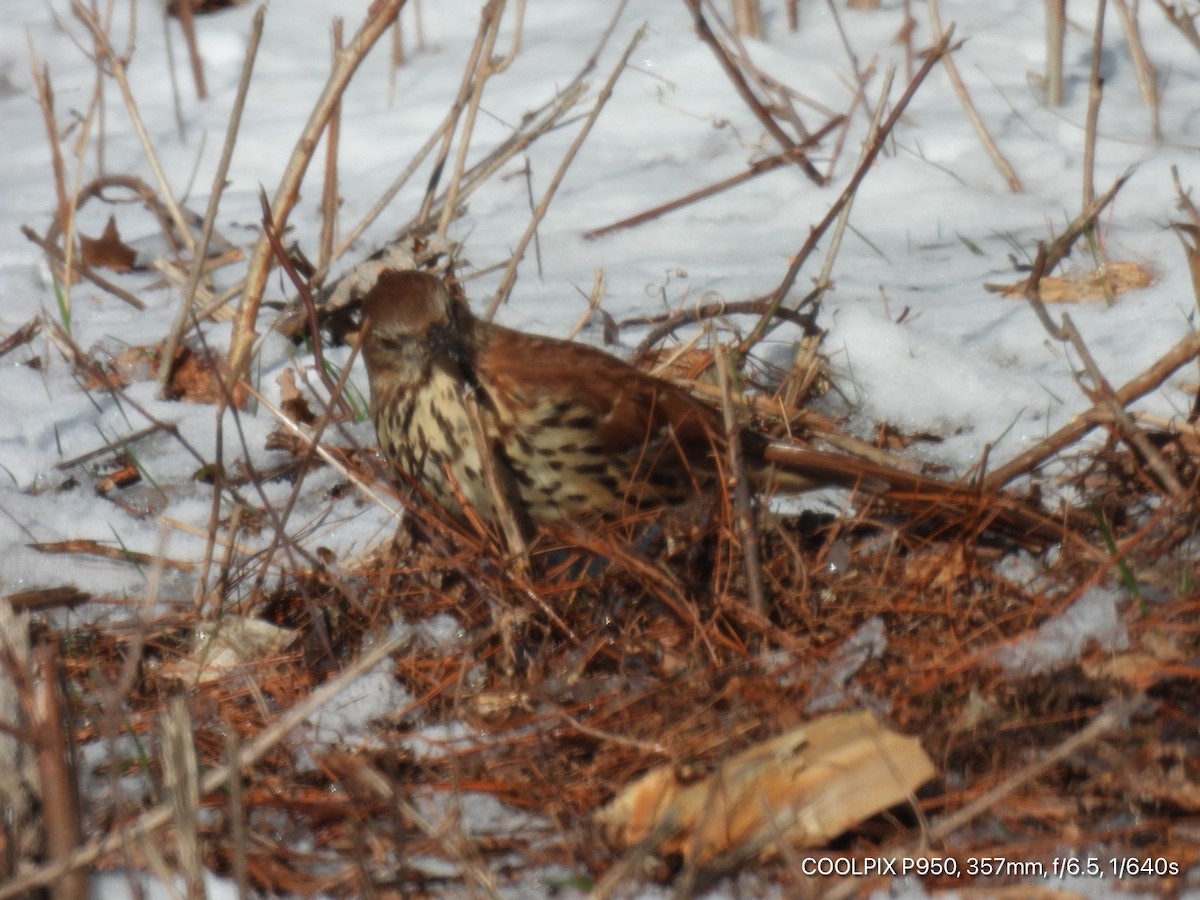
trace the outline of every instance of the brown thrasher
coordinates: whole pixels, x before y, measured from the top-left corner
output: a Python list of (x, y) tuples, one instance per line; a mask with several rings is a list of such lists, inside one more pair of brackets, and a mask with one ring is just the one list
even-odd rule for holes
[[(383, 451), (401, 478), (419, 485), (461, 520), (460, 496), (485, 519), (493, 518), (495, 505), (481, 458), (480, 437), (502, 480), (508, 503), (525, 526), (621, 516), (639, 509), (679, 504), (712, 486), (726, 467), (727, 436), (721, 414), (680, 387), (646, 373), (602, 351), (586, 345), (522, 333), (481, 320), (439, 278), (424, 272), (385, 270), (362, 300), (367, 327), (363, 351), (369, 375), (372, 414)], [(755, 486), (794, 492), (830, 485), (869, 485), (874, 492), (920, 495), (930, 507), (949, 501), (960, 511), (975, 497), (966, 488), (893, 468), (773, 441), (751, 430), (738, 433), (746, 474)], [(1006, 530), (1043, 541), (1060, 539), (1062, 533), (1042, 514), (1021, 505), (995, 513)], [(473, 430), (467, 397), (472, 395), (481, 429)]]

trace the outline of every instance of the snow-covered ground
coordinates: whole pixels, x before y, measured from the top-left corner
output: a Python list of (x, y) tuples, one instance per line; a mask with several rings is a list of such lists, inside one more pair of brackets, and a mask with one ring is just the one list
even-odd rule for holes
[[(878, 422), (945, 439), (928, 453), (961, 473), (992, 443), (992, 465), (1014, 455), (1086, 406), (1071, 377), (1074, 363), (1021, 302), (985, 292), (983, 282), (1016, 282), (1009, 255), (1059, 231), (1080, 208), (1092, 10), (1074, 5), (1067, 41), (1066, 104), (1045, 108), (1035, 81), (1043, 66), (1042, 16), (1024, 3), (949, 3), (941, 13), (966, 42), (956, 57), (975, 103), (1026, 187), (1013, 195), (983, 150), (940, 68), (921, 87), (889, 147), (861, 188), (821, 320), (841, 390), (855, 401), (852, 424), (866, 434)], [(646, 225), (587, 242), (582, 233), (738, 172), (775, 148), (694, 33), (683, 3), (631, 2), (592, 80), (595, 88), (643, 20), (651, 26), (539, 230), (543, 276), (530, 251), (503, 322), (561, 335), (580, 317), (597, 267), (609, 282), (604, 307), (618, 319), (708, 297), (744, 299), (768, 292), (851, 173), (868, 120), (861, 107), (828, 189), (787, 167)], [(146, 426), (143, 418), (94, 389), (86, 394), (60, 355), (42, 337), (0, 360), (0, 583), (8, 591), (73, 582), (95, 590), (140, 592), (143, 576), (125, 564), (47, 556), (25, 549), (30, 542), (91, 539), (153, 554), (160, 546), (160, 515), (205, 527), (210, 490), (191, 479), (199, 464), (166, 435), (139, 443), (133, 450), (154, 483), (123, 498), (148, 514), (137, 517), (94, 493), (86, 467), (60, 472), (55, 465)], [(1196, 51), (1149, 5), (1142, 10), (1145, 44), (1160, 74), (1163, 141), (1153, 141), (1123, 33), (1114, 17), (1106, 30), (1095, 181), (1101, 191), (1132, 165), (1138, 170), (1102, 223), (1107, 258), (1141, 263), (1159, 279), (1151, 288), (1071, 311), (1109, 380), (1120, 385), (1187, 333), (1195, 305), (1178, 241), (1165, 226), (1174, 214), (1172, 164), (1188, 186), (1197, 173)], [(24, 223), (44, 233), (56, 204), (45, 130), (30, 76), (29, 46), (51, 73), (70, 184), (97, 177), (98, 122), (82, 160), (73, 153), (94, 84), (94, 68), (75, 43), (89, 44), (66, 3), (10, 0), (0, 46), (4, 165), (0, 180), (0, 333), (10, 333), (36, 315), (60, 318), (44, 256), (18, 230)], [(340, 157), (342, 228), (352, 228), (427, 137), (452, 99), (477, 28), (478, 2), (422, 4), (427, 46), (391, 77), (385, 48), (370, 55), (344, 98)], [(259, 185), (271, 191), (328, 72), (330, 19), (340, 13), (352, 29), (368, 4), (296, 2), (271, 9), (217, 226), (228, 239), (248, 247), (257, 224)], [(133, 94), (174, 192), (203, 211), (228, 120), (253, 10), (248, 6), (198, 20), (211, 99), (197, 103), (181, 42), (175, 46), (184, 136), (177, 133), (161, 18), (140, 5), (130, 77)], [(476, 159), (572, 78), (595, 46), (613, 8), (608, 2), (529, 3), (519, 54), (510, 70), (490, 81), (473, 141)], [(828, 8), (803, 3), (801, 32), (788, 35), (780, 10), (768, 5), (769, 41), (748, 46), (762, 70), (807, 98), (839, 112), (851, 107), (851, 67)], [(139, 312), (84, 282), (72, 289), (71, 329), (81, 347), (111, 353), (162, 339), (180, 296), (143, 275), (118, 278), (149, 305)], [(504, 262), (529, 220), (527, 187), (516, 163), (474, 197), (454, 232), (478, 270)], [(312, 522), (312, 539), (343, 553), (367, 545), (382, 532), (385, 516), (320, 499), (325, 474), (313, 478), (294, 523)], [(877, 13), (840, 13), (859, 67), (901, 64), (892, 99), (903, 89), (902, 4), (893, 1)], [(153, 179), (116, 87), (108, 82), (102, 153), (106, 172)], [(212, 459), (215, 423), (209, 407), (158, 402), (148, 381), (130, 393)], [(413, 214), (425, 180), (419, 174), (343, 262), (344, 267), (379, 246)], [(266, 412), (240, 417), (247, 446), (226, 426), (226, 459), (270, 464), (262, 440), (275, 424)], [(539, 197), (575, 133), (573, 128), (554, 133), (529, 150), (533, 189)], [(290, 225), (302, 247), (315, 248), (319, 228), (320, 166), (315, 166)], [(281, 368), (309, 362), (268, 332), (257, 373), (269, 397)], [(148, 214), (128, 206), (116, 208), (123, 237), (136, 245), (157, 231)], [(98, 235), (113, 208), (92, 201), (80, 213), (80, 232)], [(175, 558), (196, 559), (202, 542), (172, 528), (166, 551)], [(1186, 398), (1168, 388), (1146, 404), (1167, 416), (1185, 409)], [(118, 4), (112, 34), (123, 43), (130, 4)], [(474, 296), (486, 299), (498, 275), (470, 283)], [(793, 292), (806, 291), (820, 262), (818, 253)], [(205, 334), (218, 349), (228, 340), (228, 324)], [(823, 124), (818, 112), (797, 105), (809, 128)], [(1067, 266), (1086, 272), (1092, 263), (1079, 251)], [(915, 44), (929, 44), (929, 26), (921, 19)], [(868, 104), (877, 104), (878, 76), (867, 85)], [(279, 500), (289, 486), (268, 487)]]
[[(1072, 377), (1078, 361), (1047, 335), (1024, 302), (984, 291), (983, 283), (1018, 281), (1010, 255), (1029, 263), (1038, 242), (1059, 233), (1080, 210), (1093, 4), (1071, 4), (1064, 106), (1047, 108), (1036, 83), (1044, 64), (1042, 5), (1020, 0), (945, 0), (941, 17), (965, 43), (955, 56), (972, 98), (1026, 190), (1014, 195), (984, 151), (942, 69), (932, 72), (861, 188), (820, 319), (838, 387), (853, 401), (851, 428), (867, 436), (879, 422), (943, 439), (918, 451), (962, 473), (991, 445), (991, 466), (1011, 458), (1088, 406)], [(580, 318), (597, 268), (608, 280), (604, 308), (618, 320), (708, 298), (747, 299), (770, 291), (852, 173), (870, 113), (859, 106), (830, 185), (824, 189), (787, 167), (663, 218), (589, 242), (582, 234), (737, 173), (777, 149), (695, 33), (683, 2), (632, 0), (590, 81), (595, 92), (642, 21), (650, 26), (539, 230), (542, 276), (530, 249), (501, 322), (561, 336)], [(85, 539), (192, 562), (201, 559), (203, 539), (162, 521), (182, 522), (203, 534), (211, 512), (211, 488), (193, 477), (200, 464), (165, 433), (133, 446), (144, 480), (115, 502), (96, 493), (94, 463), (60, 471), (56, 465), (146, 427), (141, 414), (82, 381), (43, 334), (0, 359), (0, 593), (72, 583), (96, 594), (142, 596), (148, 574), (126, 563), (34, 552), (28, 543)], [(1177, 217), (1172, 165), (1186, 188), (1200, 182), (1200, 69), (1196, 53), (1151, 3), (1141, 5), (1144, 44), (1159, 72), (1163, 138), (1154, 141), (1124, 35), (1111, 9), (1105, 36), (1095, 182), (1100, 192), (1132, 166), (1137, 171), (1100, 222), (1105, 258), (1139, 263), (1155, 275), (1154, 285), (1116, 300), (1071, 307), (1072, 317), (1114, 386), (1140, 372), (1192, 329), (1196, 303), (1179, 242), (1166, 225)], [(96, 71), (81, 49), (92, 43), (64, 0), (5, 0), (0, 52), (0, 339), (38, 315), (62, 322), (45, 256), (18, 229), (46, 231), (56, 206), (50, 151), (30, 72), (30, 47), (50, 74), (69, 184), (84, 185), (103, 171), (155, 181), (115, 84), (105, 82), (105, 111), (77, 156)], [(426, 46), (392, 74), (384, 45), (365, 61), (343, 99), (339, 165), (342, 231), (354, 226), (427, 138), (453, 100), (478, 26), (479, 0), (422, 2)], [(178, 34), (174, 43), (183, 132), (177, 126), (158, 4), (117, 3), (112, 33), (120, 48), (135, 29), (130, 86), (173, 191), (194, 211), (204, 210), (224, 138), (254, 9), (251, 5), (196, 20), (210, 97), (197, 102)], [(247, 249), (258, 234), (260, 185), (271, 195), (329, 70), (330, 20), (340, 14), (352, 33), (369, 3), (290, 0), (271, 5), (217, 226), (225, 238)], [(599, 40), (614, 8), (612, 0), (530, 1), (514, 65), (489, 81), (471, 147), (479, 159), (574, 77)], [(766, 2), (769, 39), (746, 44), (763, 72), (836, 113), (851, 109), (852, 66), (826, 3), (801, 3), (801, 31), (787, 34), (781, 3)], [(180, 299), (152, 273), (112, 277), (148, 304), (140, 312), (85, 282), (71, 287), (70, 329), (79, 346), (101, 357), (162, 340)], [(474, 196), (452, 233), (477, 271), (505, 263), (530, 219), (527, 186), (516, 161)], [(388, 514), (353, 497), (327, 498), (337, 476), (328, 470), (311, 473), (289, 530), (343, 558), (390, 534)], [(891, 101), (904, 90), (901, 0), (886, 0), (878, 13), (838, 10), (859, 68), (875, 67), (865, 98), (875, 108), (883, 68), (900, 65)], [(129, 395), (213, 461), (216, 430), (213, 407), (158, 401), (152, 381), (131, 385)], [(125, 240), (154, 254), (158, 228), (140, 206), (92, 203), (81, 209), (79, 231), (95, 237), (114, 212)], [(264, 469), (276, 458), (263, 444), (277, 423), (262, 409), (225, 421), (225, 465), (246, 457)], [(416, 211), (428, 173), (423, 169), (339, 265), (342, 270), (385, 243)], [(310, 370), (311, 358), (271, 331), (265, 310), (257, 378), (266, 397), (278, 401), (281, 370)], [(321, 165), (315, 163), (291, 222), (291, 237), (314, 256), (320, 228)], [(541, 197), (579, 124), (539, 140), (528, 152), (534, 197)], [(1174, 417), (1191, 403), (1176, 379), (1140, 407)], [(173, 574), (162, 598), (191, 599), (192, 575)], [(809, 290), (829, 240), (796, 282), (794, 299)], [(495, 271), (468, 284), (474, 298), (485, 301), (500, 279)], [(766, 352), (782, 362), (794, 333), (782, 328)], [(226, 348), (231, 326), (217, 323), (204, 332), (211, 347)], [(932, 43), (923, 5), (916, 3), (918, 48)], [(1066, 268), (1079, 275), (1094, 266), (1080, 246)], [(799, 102), (797, 108), (810, 130), (824, 124), (824, 115)], [(282, 505), (292, 485), (266, 484), (268, 499)], [(353, 429), (364, 445), (374, 440), (369, 423)], [(216, 276), (226, 286), (242, 274), (234, 266)], [(641, 337), (632, 327), (620, 335), (626, 350)], [(824, 171), (832, 138), (813, 158)], [(281, 299), (281, 282), (273, 277), (267, 299)], [(579, 338), (600, 343), (598, 326)], [(507, 50), (511, 21), (497, 44)], [(366, 394), (362, 369), (352, 380)]]

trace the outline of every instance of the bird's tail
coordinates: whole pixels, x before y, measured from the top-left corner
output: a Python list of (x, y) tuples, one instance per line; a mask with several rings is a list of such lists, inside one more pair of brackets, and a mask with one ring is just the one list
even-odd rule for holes
[(820, 451), (772, 440), (762, 450), (763, 459), (779, 471), (778, 487), (783, 490), (808, 490), (816, 486), (833, 485), (867, 492), (909, 512), (916, 512), (948, 521), (968, 520), (979, 523), (983, 530), (997, 531), (1028, 546), (1040, 548), (1063, 542), (1067, 535), (1064, 525), (1027, 502), (1003, 493), (984, 494), (971, 484), (944, 481), (910, 472), (901, 468), (844, 455)]

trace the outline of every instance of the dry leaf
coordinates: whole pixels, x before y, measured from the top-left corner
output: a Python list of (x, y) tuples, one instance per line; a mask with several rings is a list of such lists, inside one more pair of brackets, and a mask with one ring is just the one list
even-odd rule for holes
[(281, 393), (281, 401), (280, 406), (285, 415), (294, 422), (299, 424), (310, 425), (316, 421), (316, 417), (312, 412), (305, 398), (297, 387), (294, 370), (288, 368), (283, 370), (277, 380)]
[(135, 268), (136, 251), (122, 242), (116, 225), (114, 216), (110, 216), (104, 231), (99, 238), (90, 238), (80, 234), (81, 255), (85, 264), (92, 268), (105, 268), (118, 272), (128, 272)]
[[(1048, 276), (1042, 279), (1039, 286), (1040, 298), (1046, 303), (1095, 302), (1133, 290), (1148, 287), (1154, 282), (1153, 275), (1137, 263), (1125, 262), (1112, 262), (1085, 277), (1079, 278)], [(1028, 285), (1027, 279), (1012, 285), (984, 284), (985, 289), (1009, 297), (1024, 298)]]
[(276, 626), (266, 621), (229, 614), (222, 616), (219, 623), (199, 623), (193, 636), (193, 648), (190, 658), (163, 665), (161, 676), (192, 684), (206, 683), (228, 675), (234, 668), (254, 665), (283, 649), (296, 636), (294, 631)]
[(780, 838), (797, 847), (815, 846), (829, 842), (851, 826), (902, 802), (935, 774), (934, 766), (917, 741), (883, 728), (871, 713), (863, 712), (827, 716), (745, 750), (724, 762), (709, 777), (682, 783), (672, 765), (655, 768), (623, 791), (595, 816), (610, 841), (627, 848), (655, 835), (663, 836), (655, 851), (661, 854), (681, 853), (688, 861), (702, 864), (733, 850), (752, 855), (774, 853)]
[(222, 386), (217, 376), (216, 368), (219, 363), (208, 353), (198, 353), (187, 347), (182, 347), (177, 355), (175, 368), (170, 383), (171, 396), (184, 402), (215, 404), (219, 403), (223, 396)]

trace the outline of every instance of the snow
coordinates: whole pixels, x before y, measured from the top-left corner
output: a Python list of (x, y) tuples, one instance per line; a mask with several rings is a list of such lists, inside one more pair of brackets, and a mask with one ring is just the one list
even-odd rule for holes
[[(1024, 303), (984, 291), (983, 283), (1019, 281), (1008, 259), (1017, 243), (1024, 263), (1080, 209), (1092, 8), (1071, 6), (1065, 106), (1045, 108), (1031, 77), (1041, 71), (1044, 43), (1040, 8), (1015, 0), (946, 2), (941, 19), (966, 41), (955, 57), (972, 97), (1027, 190), (1013, 195), (985, 154), (940, 68), (931, 74), (860, 190), (820, 320), (839, 386), (853, 401), (851, 428), (866, 435), (878, 422), (943, 438), (913, 451), (962, 474), (992, 445), (990, 464), (1001, 465), (1089, 406), (1072, 378), (1079, 361), (1047, 336)], [(774, 289), (793, 255), (851, 175), (868, 118), (861, 108), (826, 189), (787, 167), (647, 224), (590, 242), (581, 234), (736, 173), (775, 148), (696, 37), (683, 4), (633, 0), (591, 80), (594, 92), (641, 21), (651, 25), (539, 230), (543, 274), (539, 279), (531, 248), (501, 322), (549, 334), (564, 335), (586, 307), (582, 294), (601, 267), (609, 284), (603, 307), (618, 320), (718, 294), (734, 301)], [(192, 479), (201, 462), (160, 433), (130, 448), (155, 484), (136, 493), (141, 515), (95, 493), (96, 463), (59, 471), (56, 465), (151, 424), (140, 411), (82, 383), (45, 336), (0, 358), (0, 591), (73, 583), (99, 595), (140, 597), (147, 574), (123, 563), (34, 552), (29, 543), (86, 538), (148, 553), (160, 549), (164, 516), (204, 530), (211, 510), (210, 488)], [(1158, 280), (1150, 288), (1069, 311), (1114, 386), (1139, 373), (1192, 329), (1195, 300), (1178, 241), (1164, 225), (1176, 216), (1171, 166), (1188, 187), (1200, 179), (1199, 69), (1194, 51), (1151, 4), (1142, 5), (1144, 42), (1160, 72), (1163, 140), (1154, 141), (1116, 14), (1107, 23), (1095, 182), (1101, 192), (1132, 166), (1137, 170), (1101, 223), (1109, 258), (1141, 262)], [(30, 44), (53, 78), (58, 126), (77, 140), (95, 69), (74, 42), (84, 33), (64, 0), (6, 0), (7, 27), (0, 34), (0, 339), (38, 315), (60, 320), (44, 255), (18, 231), (25, 224), (44, 234), (56, 206), (50, 155), (27, 59)], [(478, 22), (478, 0), (443, 0), (421, 5), (428, 47), (391, 76), (383, 46), (365, 61), (343, 101), (340, 166), (343, 232), (353, 227), (441, 120), (456, 90)], [(368, 2), (272, 4), (217, 225), (226, 238), (248, 247), (259, 223), (259, 185), (271, 192), (328, 73), (330, 19), (340, 14), (352, 33)], [(250, 5), (197, 20), (211, 98), (197, 102), (177, 35), (174, 50), (182, 99), (183, 139), (177, 133), (159, 13), (144, 4), (117, 4), (112, 36), (122, 46), (129, 8), (138, 7), (131, 86), (172, 188), (193, 209), (203, 212), (221, 148), (254, 10)], [(478, 160), (528, 111), (550, 100), (590, 55), (615, 5), (607, 0), (528, 4), (521, 47), (510, 70), (489, 81), (469, 159)], [(824, 4), (803, 5), (801, 32), (787, 35), (778, 4), (768, 4), (770, 38), (746, 46), (762, 69), (816, 103), (840, 111), (850, 108), (852, 74), (834, 22)], [(166, 333), (180, 297), (146, 276), (114, 277), (149, 305), (140, 313), (84, 282), (72, 289), (71, 332), (83, 350), (155, 344)], [(506, 262), (529, 219), (527, 188), (517, 160), (476, 195), (452, 233), (478, 271)], [(290, 524), (345, 559), (390, 534), (390, 515), (353, 497), (327, 498), (335, 474), (311, 473)], [(1041, 666), (1079, 652), (1087, 634), (1120, 648), (1118, 595), (1097, 588), (1029, 648), (1011, 650), (1014, 666)], [(839, 12), (859, 66), (900, 64), (892, 101), (903, 91), (902, 3), (892, 0), (878, 13)], [(207, 462), (217, 458), (213, 408), (158, 401), (149, 382), (127, 392), (150, 416), (176, 427)], [(106, 170), (155, 182), (117, 91), (109, 82), (103, 140)], [(226, 467), (243, 458), (264, 469), (276, 457), (262, 445), (277, 423), (262, 409), (226, 415), (223, 452)], [(337, 268), (344, 269), (383, 244), (416, 210), (428, 172), (424, 167)], [(318, 727), (339, 730), (405, 703), (375, 674), (365, 692), (326, 712)], [(312, 366), (303, 350), (267, 333), (255, 375), (266, 398), (279, 402), (278, 376), (285, 368)], [(314, 164), (291, 222), (292, 237), (308, 250), (317, 245), (322, 166)], [(528, 150), (534, 195), (541, 197), (578, 125), (551, 134)], [(1180, 375), (1138, 407), (1172, 417), (1187, 408)], [(99, 175), (94, 147), (80, 159), (64, 147), (68, 181), (84, 184)], [(125, 238), (135, 244), (155, 233), (150, 217), (117, 207)], [(93, 200), (79, 212), (81, 233), (98, 235), (113, 208)], [(204, 542), (171, 529), (168, 556), (199, 561)], [(807, 292), (830, 242), (827, 237), (796, 283), (794, 299)], [(163, 601), (191, 602), (190, 578), (170, 576)], [(500, 279), (493, 271), (468, 285), (481, 306)], [(211, 325), (204, 334), (213, 349), (228, 347), (229, 325)], [(292, 486), (268, 483), (266, 498), (281, 506)], [(1078, 248), (1067, 270), (1085, 272), (1091, 263)], [(373, 440), (369, 424), (350, 429), (363, 445)], [(822, 118), (801, 102), (797, 107), (811, 128)], [(866, 86), (869, 106), (878, 104), (878, 76)], [(639, 328), (622, 331), (622, 348), (637, 344)], [(930, 43), (929, 25), (921, 20), (915, 43)], [(360, 366), (352, 381), (365, 397), (367, 380)], [(599, 342), (598, 329), (587, 328), (579, 339)], [(340, 366), (348, 355), (344, 347), (328, 354)]]
[(1106, 588), (1093, 588), (1057, 617), (1044, 623), (1035, 634), (1027, 635), (1014, 645), (998, 649), (995, 655), (996, 661), (1013, 673), (1027, 675), (1049, 672), (1078, 658), (1092, 640), (1102, 653), (1113, 654), (1128, 648), (1129, 641), (1121, 615), (1121, 607), (1126, 598), (1124, 592)]
[[(1027, 256), (1079, 206), (1088, 35), (1070, 34), (1067, 106), (1045, 109), (1027, 79), (1041, 57), (1040, 19), (1009, 14), (1008, 4), (946, 4), (942, 15), (967, 40), (957, 59), (974, 99), (1027, 186), (1027, 194), (1011, 194), (982, 150), (939, 69), (918, 92), (894, 143), (862, 185), (821, 320), (842, 386), (856, 401), (851, 424), (865, 434), (879, 421), (944, 438), (928, 455), (963, 473), (991, 443), (993, 465), (1019, 452), (1087, 406), (1072, 379), (1073, 359), (1046, 336), (1024, 304), (983, 291), (983, 281), (1017, 281), (1008, 259), (1015, 240)], [(643, 2), (630, 8), (592, 80), (597, 83), (643, 17), (652, 25), (539, 230), (545, 275), (537, 278), (531, 253), (503, 322), (552, 334), (564, 334), (584, 308), (575, 285), (587, 287), (599, 266), (609, 280), (605, 308), (619, 319), (716, 293), (733, 300), (761, 293), (777, 284), (788, 259), (847, 178), (866, 124), (861, 114), (827, 190), (786, 168), (641, 227), (587, 242), (581, 233), (736, 172), (772, 147), (690, 28), (684, 7)], [(1115, 303), (1074, 308), (1071, 313), (1114, 385), (1137, 373), (1188, 331), (1192, 296), (1175, 237), (1161, 227), (1173, 212), (1171, 164), (1189, 181), (1197, 123), (1185, 99), (1197, 80), (1190, 49), (1158, 16), (1147, 14), (1142, 26), (1164, 78), (1163, 143), (1153, 143), (1116, 22), (1108, 24), (1096, 183), (1102, 189), (1130, 166), (1139, 166), (1105, 228), (1111, 256), (1145, 263), (1160, 281)], [(147, 424), (140, 415), (94, 390), (86, 396), (56, 353), (41, 339), (5, 358), (0, 413), (0, 459), (8, 477), (0, 489), (0, 579), (11, 588), (49, 585), (63, 576), (64, 560), (47, 561), (24, 546), (35, 539), (91, 538), (152, 552), (158, 539), (152, 515), (138, 521), (90, 492), (86, 477), (61, 498), (30, 503), (23, 492), (65, 482), (53, 465)], [(464, 55), (474, 37), (476, 4), (456, 1), (425, 10), (427, 52), (412, 52), (390, 91), (384, 54), (369, 56), (345, 97), (341, 152), (342, 228), (349, 228), (424, 139), (456, 90)], [(218, 226), (229, 239), (245, 242), (258, 217), (257, 187), (273, 185), (327, 72), (326, 4), (310, 3), (269, 16)], [(199, 21), (211, 99), (198, 104), (181, 69), (185, 138), (176, 136), (160, 21), (140, 15), (131, 85), (173, 188), (202, 210), (224, 133), (251, 15), (248, 6)], [(43, 258), (16, 230), (24, 223), (44, 231), (55, 202), (40, 111), (33, 99), (24, 41), (0, 42), (9, 91), (3, 99), (7, 141), (0, 228), (0, 331), (10, 332), (38, 313), (58, 317)], [(549, 4), (528, 9), (521, 50), (510, 70), (489, 83), (471, 159), (508, 134), (509, 125), (571, 78), (597, 39), (610, 5), (597, 2), (567, 12)], [(774, 23), (769, 43), (746, 42), (763, 70), (830, 109), (848, 108), (847, 63), (827, 11), (811, 10), (796, 36)], [(178, 296), (161, 288), (138, 291), (151, 308), (139, 313), (84, 284), (73, 289), (72, 329), (81, 347), (150, 345), (164, 333)], [(497, 178), (471, 200), (469, 213), (454, 230), (479, 269), (505, 261), (529, 218), (523, 178)], [(53, 22), (54, 3), (14, 2), (10, 7), (50, 66), (61, 122), (85, 107), (94, 71)], [(133, 449), (170, 500), (150, 510), (204, 526), (207, 492), (189, 478), (199, 464), (164, 435)], [(900, 7), (872, 14), (841, 13), (859, 63), (896, 60)], [(214, 424), (210, 408), (158, 402), (147, 382), (129, 393), (212, 460)], [(153, 180), (115, 91), (110, 90), (105, 147), (106, 169)], [(261, 443), (276, 423), (263, 412), (238, 416), (246, 446), (228, 414), (224, 458), (269, 462)], [(424, 181), (418, 175), (341, 266), (367, 255), (412, 213)], [(273, 402), (280, 370), (309, 361), (274, 334), (262, 346), (260, 384)], [(564, 128), (529, 150), (535, 194), (541, 194), (574, 132)], [(127, 566), (71, 562), (97, 591), (139, 591), (141, 578)], [(300, 244), (312, 247), (319, 226), (317, 165), (291, 222)], [(366, 509), (361, 527), (338, 529), (336, 550), (359, 549), (382, 529), (385, 515)], [(82, 232), (98, 233), (110, 209), (92, 201), (80, 213)], [(1145, 405), (1167, 416), (1185, 408), (1180, 394), (1165, 390)], [(95, 177), (95, 156), (67, 157), (72, 180)], [(228, 325), (209, 327), (205, 339), (218, 350), (228, 345)], [(484, 299), (499, 277), (492, 273), (471, 284), (476, 299)], [(365, 3), (338, 10), (353, 24)], [(298, 515), (315, 520), (321, 514), (312, 500)], [(39, 372), (23, 365), (36, 354), (45, 364)], [(621, 336), (626, 347), (639, 338), (632, 327)], [(354, 433), (369, 443), (369, 425)]]

